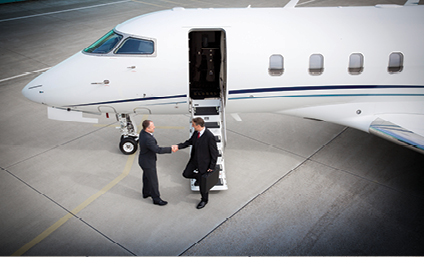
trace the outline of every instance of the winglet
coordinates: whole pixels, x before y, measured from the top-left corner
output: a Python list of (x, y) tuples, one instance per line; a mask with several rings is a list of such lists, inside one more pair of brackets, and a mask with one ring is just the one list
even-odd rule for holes
[(283, 7), (285, 8), (295, 8), (295, 7), (299, 1), (300, 0), (292, 0)]
[(384, 120), (378, 117), (370, 126), (369, 131), (370, 133), (403, 146), (407, 147), (414, 150), (424, 154), (424, 137), (391, 122)]
[(407, 2), (403, 5), (405, 6), (409, 6), (418, 5), (420, 1), (418, 0), (407, 0)]

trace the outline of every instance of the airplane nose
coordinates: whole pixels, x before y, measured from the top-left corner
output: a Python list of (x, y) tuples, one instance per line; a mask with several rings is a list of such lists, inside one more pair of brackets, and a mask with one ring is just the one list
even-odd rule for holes
[(22, 91), (22, 94), (28, 99), (34, 102), (44, 104), (44, 96), (43, 85), (33, 85), (28, 84), (27, 87), (26, 85)]

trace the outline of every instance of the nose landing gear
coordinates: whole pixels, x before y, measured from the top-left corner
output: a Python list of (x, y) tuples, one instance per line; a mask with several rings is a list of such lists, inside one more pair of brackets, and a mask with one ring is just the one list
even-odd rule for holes
[(137, 129), (136, 127), (131, 120), (129, 114), (116, 114), (118, 120), (119, 120), (121, 128), (120, 127), (121, 135), (121, 139), (119, 145), (119, 147), (122, 153), (126, 155), (130, 155), (135, 153), (137, 151), (138, 147), (138, 141), (139, 137), (137, 133)]
[(121, 136), (121, 140), (119, 144), (119, 147), (121, 151), (123, 154), (128, 155), (134, 154), (137, 150), (138, 141), (133, 137), (129, 136), (125, 138), (124, 136)]

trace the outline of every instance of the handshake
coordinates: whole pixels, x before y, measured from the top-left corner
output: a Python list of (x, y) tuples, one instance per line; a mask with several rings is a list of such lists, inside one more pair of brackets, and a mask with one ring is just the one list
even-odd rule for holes
[(172, 152), (175, 152), (179, 150), (178, 147), (178, 145), (172, 145), (171, 148), (172, 148)]

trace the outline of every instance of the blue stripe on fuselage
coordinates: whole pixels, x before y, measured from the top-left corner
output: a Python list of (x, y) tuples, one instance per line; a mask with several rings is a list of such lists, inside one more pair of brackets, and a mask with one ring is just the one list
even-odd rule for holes
[[(333, 86), (310, 86), (288, 87), (262, 88), (234, 90), (229, 90), (229, 99), (231, 100), (252, 98), (251, 96), (241, 97), (237, 97), (237, 95), (246, 94), (255, 94), (278, 92), (302, 92), (327, 91), (342, 90), (385, 89), (424, 89), (424, 86), (418, 85), (335, 85)], [(382, 93), (380, 94), (360, 93), (332, 94), (329, 93), (325, 94), (289, 94), (281, 96), (254, 96), (254, 98), (264, 98), (287, 97), (342, 97), (365, 96), (424, 96), (424, 94), (386, 94)], [(110, 104), (124, 103), (142, 101), (167, 100), (186, 97), (186, 95), (177, 95), (173, 96), (151, 97), (131, 99), (110, 101), (64, 106), (62, 107), (75, 107), (90, 106)], [(171, 104), (169, 103), (165, 103), (163, 104), (149, 104), (149, 106)]]
[(416, 85), (336, 85), (332, 86), (310, 86), (288, 87), (266, 88), (249, 89), (237, 90), (230, 90), (229, 93), (232, 94), (260, 93), (270, 92), (274, 92), (307, 91), (330, 90), (339, 90), (362, 89), (399, 89), (416, 88), (420, 88), (424, 89), (424, 86)]
[[(122, 100), (108, 101), (94, 103), (82, 104), (75, 105), (63, 106), (64, 107), (76, 107), (89, 106), (102, 105), (109, 104), (124, 103), (142, 101), (160, 100), (167, 99), (184, 98), (187, 96), (185, 95), (175, 95), (177, 96), (172, 96), (154, 97), (150, 97), (131, 99)], [(180, 103), (182, 102), (177, 102)], [(150, 104), (153, 105), (155, 104)]]

